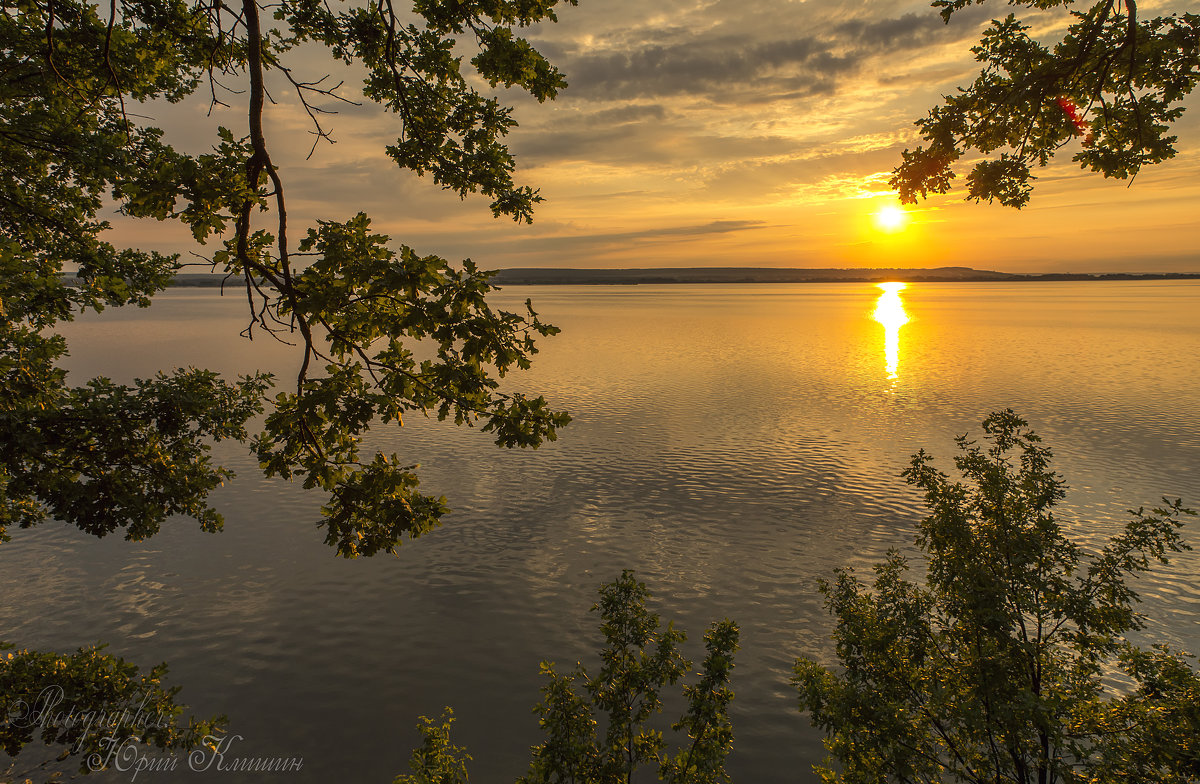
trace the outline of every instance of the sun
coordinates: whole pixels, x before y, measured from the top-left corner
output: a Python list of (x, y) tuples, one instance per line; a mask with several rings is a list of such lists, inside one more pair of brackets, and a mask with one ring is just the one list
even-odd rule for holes
[(904, 228), (908, 221), (909, 217), (907, 212), (899, 206), (891, 205), (883, 207), (874, 213), (874, 221), (877, 228), (882, 231), (889, 232), (895, 232)]

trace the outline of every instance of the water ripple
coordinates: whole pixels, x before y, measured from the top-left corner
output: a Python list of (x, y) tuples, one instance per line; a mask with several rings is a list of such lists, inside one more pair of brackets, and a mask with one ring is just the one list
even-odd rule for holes
[[(657, 595), (656, 609), (690, 632), (689, 653), (698, 660), (706, 623), (731, 616), (743, 627), (733, 712), (738, 740), (729, 768), (740, 781), (783, 782), (823, 756), (818, 736), (798, 714), (788, 678), (796, 655), (831, 660), (830, 625), (814, 583), (841, 565), (865, 572), (892, 547), (916, 559), (913, 529), (924, 513), (919, 496), (899, 478), (910, 454), (926, 447), (948, 468), (955, 434), (975, 429), (987, 412), (1010, 405), (1020, 411), (1055, 449), (1056, 465), (1073, 488), (1059, 519), (1072, 534), (1095, 546), (1121, 527), (1130, 506), (1153, 505), (1164, 492), (1200, 505), (1200, 383), (1187, 359), (1200, 355), (1193, 319), (1200, 288), (1105, 284), (990, 286), (912, 285), (902, 294), (912, 321), (901, 330), (897, 379), (888, 379), (880, 326), (869, 319), (875, 294), (869, 286), (567, 288), (504, 292), (514, 306), (532, 293), (544, 318), (563, 327), (519, 386), (543, 393), (576, 416), (560, 441), (535, 451), (498, 452), (484, 434), (413, 417), (406, 427), (377, 434), (372, 445), (416, 457), (426, 490), (447, 495), (453, 510), (440, 531), (402, 547), (399, 556), (345, 563), (320, 542), (316, 495), (258, 476), (253, 459), (234, 445), (220, 445), (217, 455), (241, 474), (215, 496), (227, 519), (224, 534), (205, 535), (188, 520), (172, 520), (147, 544), (90, 539), (55, 524), (20, 532), (0, 550), (5, 590), (0, 629), (22, 645), (66, 649), (98, 640), (143, 665), (167, 660), (186, 700), (202, 714), (228, 713), (251, 754), (305, 756), (300, 781), (387, 780), (405, 768), (415, 717), (455, 705), (459, 738), (479, 762), (471, 774), (482, 783), (508, 781), (523, 772), (537, 735), (538, 661), (589, 661), (599, 641), (592, 606), (597, 585), (632, 567)], [(72, 337), (77, 374), (146, 375), (162, 363), (185, 362), (182, 338), (213, 330), (199, 357), (231, 371), (260, 362), (287, 366), (281, 355), (256, 356), (216, 331), (241, 317), (236, 305), (169, 292), (166, 306)], [(1200, 649), (1200, 560), (1189, 552), (1139, 583), (1150, 639)], [(141, 341), (114, 371), (112, 346)]]

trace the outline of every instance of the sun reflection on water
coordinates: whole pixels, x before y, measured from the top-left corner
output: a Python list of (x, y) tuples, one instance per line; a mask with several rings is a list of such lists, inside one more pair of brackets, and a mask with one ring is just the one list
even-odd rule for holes
[(910, 320), (905, 310), (899, 292), (907, 287), (903, 282), (884, 282), (876, 285), (884, 292), (878, 298), (873, 318), (885, 328), (885, 355), (888, 378), (892, 380), (898, 378), (899, 346), (899, 332), (901, 327)]

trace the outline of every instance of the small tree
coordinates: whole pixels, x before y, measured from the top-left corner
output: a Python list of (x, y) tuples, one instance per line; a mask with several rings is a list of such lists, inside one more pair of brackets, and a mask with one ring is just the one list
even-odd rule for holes
[(4, 712), (0, 725), (0, 747), (12, 758), (35, 739), (45, 746), (60, 746), (63, 750), (56, 761), (44, 761), (19, 774), (17, 781), (26, 781), (35, 769), (45, 773), (55, 763), (76, 755), (79, 773), (95, 772), (116, 763), (123, 770), (152, 749), (174, 754), (208, 744), (222, 736), (224, 717), (200, 720), (182, 717), (184, 707), (175, 700), (179, 687), (165, 687), (162, 682), (168, 668), (161, 664), (144, 673), (135, 666), (94, 646), (64, 655), (27, 650), (10, 650), (12, 646), (0, 643), (0, 696)]
[[(976, 162), (967, 178), (968, 197), (1022, 208), (1030, 198), (1033, 166), (1045, 166), (1055, 153), (1077, 136), (1084, 143), (1073, 158), (1083, 168), (1121, 179), (1135, 175), (1143, 165), (1158, 163), (1175, 156), (1176, 137), (1168, 134), (1171, 124), (1183, 114), (1182, 102), (1200, 79), (1200, 15), (1189, 13), (1139, 17), (1136, 0), (1101, 0), (1085, 10), (1072, 10), (1071, 0), (1013, 0), (1008, 4), (1036, 9), (1062, 8), (1071, 21), (1061, 39), (1047, 44), (1029, 35), (1030, 27), (1011, 15), (993, 22), (973, 51), (983, 67), (977, 79), (916, 122), (927, 145), (905, 153), (891, 183), (904, 202), (949, 190), (955, 163), (971, 149), (992, 157)], [(947, 24), (956, 11), (983, 0), (933, 0)]]
[(412, 774), (399, 776), (394, 779), (394, 784), (464, 784), (468, 783), (467, 764), (472, 758), (462, 747), (453, 745), (450, 740), (450, 734), (454, 719), (452, 708), (446, 707), (438, 722), (422, 716), (418, 725), (423, 738), (422, 746), (414, 750), (410, 759)]
[[(1179, 539), (1180, 516), (1193, 513), (1174, 501), (1147, 513), (1139, 508), (1121, 533), (1092, 555), (1065, 536), (1051, 509), (1064, 497), (1064, 482), (1049, 469), (1050, 452), (1010, 409), (990, 416), (983, 424), (989, 445), (986, 450), (962, 436), (955, 464), (967, 482), (951, 482), (921, 450), (903, 476), (923, 491), (930, 515), (921, 523), (917, 544), (929, 555), (924, 585), (906, 579), (909, 564), (894, 550), (875, 570), (876, 580), (870, 589), (847, 568), (820, 586), (836, 622), (835, 639), (840, 672), (806, 659), (797, 661), (795, 676), (801, 706), (827, 734), (826, 745), (838, 766), (817, 767), (823, 780), (851, 782), (1062, 782), (1195, 781), (1200, 770), (1200, 680), (1184, 656), (1160, 647), (1143, 652), (1122, 636), (1143, 626), (1129, 580), (1187, 546)], [(1123, 679), (1133, 682), (1129, 689), (1113, 685)]]
[[(664, 685), (677, 683), (692, 665), (678, 651), (687, 636), (670, 624), (662, 630), (659, 617), (645, 608), (650, 591), (626, 569), (618, 580), (600, 587), (601, 601), (591, 609), (600, 612), (606, 644), (601, 652), (601, 668), (593, 678), (580, 663), (570, 675), (558, 675), (552, 663), (543, 662), (540, 669), (550, 680), (543, 688), (543, 699), (535, 708), (548, 739), (534, 749), (530, 769), (518, 784), (630, 784), (636, 771), (647, 766), (656, 767), (659, 779), (674, 784), (715, 784), (728, 781), (723, 765), (732, 745), (732, 727), (727, 710), (733, 694), (728, 684), (738, 643), (738, 627), (730, 620), (713, 623), (705, 637), (707, 654), (697, 683), (682, 686), (689, 708), (672, 729), (686, 732), (688, 741), (672, 755), (661, 732), (645, 726), (648, 719), (663, 709), (660, 694)], [(396, 784), (466, 784), (465, 751), (449, 743), (451, 716), (448, 708), (440, 723), (422, 717), (420, 727), (425, 743), (411, 756), (412, 775), (396, 778)], [(597, 709), (607, 717), (603, 741), (597, 736)]]

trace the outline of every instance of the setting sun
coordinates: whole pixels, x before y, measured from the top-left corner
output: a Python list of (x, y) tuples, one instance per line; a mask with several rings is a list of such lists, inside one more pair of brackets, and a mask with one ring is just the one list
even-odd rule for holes
[(901, 230), (908, 223), (908, 213), (899, 206), (891, 205), (883, 207), (874, 214), (874, 219), (876, 227), (882, 231), (893, 232)]

